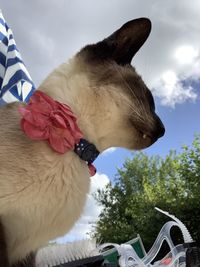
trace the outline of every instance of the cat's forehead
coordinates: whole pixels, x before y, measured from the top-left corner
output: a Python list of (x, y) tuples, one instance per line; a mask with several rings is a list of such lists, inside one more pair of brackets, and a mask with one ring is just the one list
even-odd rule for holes
[(152, 98), (151, 94), (149, 90), (143, 81), (140, 75), (138, 74), (133, 66), (129, 64), (125, 65), (120, 65), (113, 61), (107, 60), (109, 61), (102, 60), (98, 57), (97, 60), (92, 60), (88, 59), (88, 53), (84, 54), (84, 52), (81, 57), (83, 71), (87, 72), (88, 77), (95, 87), (110, 87), (117, 91), (118, 89), (125, 94), (127, 94), (129, 98), (145, 98), (146, 95), (148, 98)]
[(148, 101), (153, 102), (152, 95), (150, 91), (147, 87), (140, 75), (136, 72), (135, 68), (130, 65), (122, 66), (115, 64), (109, 64), (107, 67), (103, 64), (102, 70), (96, 74), (96, 78), (99, 85), (111, 85), (115, 90), (119, 90), (127, 95), (130, 100), (135, 100), (136, 98), (140, 98), (143, 102)]

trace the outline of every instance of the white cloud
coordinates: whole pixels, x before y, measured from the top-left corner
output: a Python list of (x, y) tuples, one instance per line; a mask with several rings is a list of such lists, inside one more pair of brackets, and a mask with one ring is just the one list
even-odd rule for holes
[(185, 45), (178, 47), (175, 52), (175, 57), (180, 64), (193, 64), (195, 60), (196, 60), (199, 55), (199, 52), (197, 48), (196, 50), (193, 46), (189, 45)]
[(116, 147), (112, 147), (107, 149), (101, 154), (104, 156), (105, 156), (112, 153), (116, 151), (117, 148)]
[(79, 240), (88, 238), (87, 232), (88, 234), (92, 229), (92, 227), (98, 218), (98, 216), (100, 213), (102, 209), (102, 207), (98, 205), (97, 204), (93, 196), (93, 192), (94, 193), (99, 189), (103, 189), (109, 183), (109, 179), (107, 175), (97, 173), (96, 175), (91, 178), (91, 182), (90, 191), (88, 195), (87, 201), (83, 214), (79, 220), (75, 225), (72, 230), (63, 237), (59, 239), (58, 238), (58, 242), (62, 242)]
[(160, 98), (162, 105), (173, 107), (177, 104), (183, 103), (187, 101), (191, 101), (195, 102), (198, 96), (196, 90), (190, 86), (184, 86), (183, 81), (190, 80), (195, 80), (200, 79), (199, 66), (200, 68), (199, 53), (198, 49), (190, 45), (181, 45), (175, 49), (173, 57), (174, 59), (174, 65), (173, 69), (164, 71), (161, 75), (161, 77), (155, 81), (154, 87), (153, 91), (156, 96)]
[[(118, 0), (103, 0), (94, 5), (92, 0), (80, 0), (69, 2), (64, 0), (60, 0), (58, 5), (57, 1), (49, 0), (44, 0), (28, 1), (18, 0), (16, 3), (5, 0), (1, 0), (1, 7), (7, 21), (12, 28), (19, 48), (22, 54), (24, 60), (36, 84), (39, 84), (51, 70), (71, 56), (83, 46), (89, 43), (93, 43), (106, 37), (127, 21), (139, 17), (149, 17), (152, 22), (152, 32), (148, 40), (132, 62), (150, 88), (153, 89), (163, 105), (173, 106), (178, 103), (182, 103), (188, 100), (195, 100), (197, 92), (192, 88), (183, 87), (181, 81), (184, 79), (200, 79), (200, 39), (199, 35), (200, 31), (200, 0), (193, 0), (191, 5), (191, 2), (187, 0), (178, 1), (170, 0), (164, 2), (159, 0), (146, 1)], [(175, 73), (177, 80), (176, 85), (172, 86), (169, 93), (164, 91), (169, 89), (169, 84), (164, 82), (163, 77), (169, 70)], [(30, 9), (32, 15), (35, 20), (30, 20)], [(23, 16), (16, 16), (16, 14), (23, 14)], [(112, 8), (112, 16), (109, 15)], [(161, 95), (160, 90), (164, 92)], [(163, 84), (164, 88), (160, 88)]]
[(195, 101), (197, 97), (197, 93), (195, 92), (191, 86), (184, 87), (182, 83), (181, 84), (181, 80), (174, 71), (169, 70), (169, 71), (164, 72), (155, 89), (154, 90), (154, 94), (161, 99), (161, 104), (167, 106), (173, 107), (176, 105), (174, 104), (179, 104), (183, 103), (188, 100), (193, 101)]

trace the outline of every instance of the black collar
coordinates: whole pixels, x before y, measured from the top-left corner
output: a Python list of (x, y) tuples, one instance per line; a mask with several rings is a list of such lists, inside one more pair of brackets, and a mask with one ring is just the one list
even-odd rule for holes
[(100, 153), (97, 149), (95, 145), (91, 143), (84, 139), (80, 139), (80, 141), (79, 143), (75, 145), (74, 151), (82, 160), (86, 161), (88, 165), (92, 164), (96, 158), (97, 158)]

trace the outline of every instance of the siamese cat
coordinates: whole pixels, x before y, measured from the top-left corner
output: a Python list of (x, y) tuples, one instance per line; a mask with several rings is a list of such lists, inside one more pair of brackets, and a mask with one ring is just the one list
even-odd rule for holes
[[(0, 266), (34, 266), (34, 252), (46, 245), (49, 241), (65, 234), (70, 230), (82, 213), (90, 183), (90, 176), (87, 164), (72, 151), (61, 155), (52, 150), (46, 141), (35, 141), (28, 138), (20, 127), (21, 115), (18, 108), (23, 103), (12, 103), (0, 108), (0, 230), (1, 234), (0, 245)], [(68, 105), (76, 116), (78, 126), (81, 130), (86, 140), (95, 145), (97, 149), (101, 152), (110, 147), (122, 147), (134, 150), (142, 149), (151, 145), (159, 138), (164, 135), (164, 126), (155, 112), (154, 100), (150, 91), (136, 71), (131, 65), (132, 58), (144, 43), (151, 32), (151, 22), (145, 18), (140, 18), (128, 22), (106, 39), (95, 44), (85, 46), (70, 60), (60, 66), (47, 77), (38, 89), (57, 101)]]

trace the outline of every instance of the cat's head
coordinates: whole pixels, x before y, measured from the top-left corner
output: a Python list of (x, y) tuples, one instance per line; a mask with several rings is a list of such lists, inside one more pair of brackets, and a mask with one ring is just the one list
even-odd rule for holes
[(113, 145), (126, 147), (132, 149), (140, 149), (151, 145), (159, 138), (163, 136), (165, 131), (164, 127), (160, 119), (156, 114), (154, 100), (151, 92), (131, 64), (132, 59), (137, 52), (144, 43), (149, 35), (151, 30), (151, 22), (145, 18), (140, 18), (128, 22), (110, 36), (102, 41), (95, 44), (86, 46), (77, 54), (83, 65), (81, 66), (90, 78), (91, 84), (97, 95), (103, 95), (107, 98), (101, 104), (106, 110), (110, 104), (110, 121), (107, 127), (110, 127), (110, 131), (118, 135), (119, 144), (113, 144)]
[[(140, 18), (128, 22), (107, 38), (95, 44), (85, 46), (74, 58), (70, 73), (68, 76), (67, 87), (70, 88), (70, 93), (76, 95), (71, 103), (75, 105), (74, 109), (78, 117), (79, 125), (85, 136), (90, 142), (94, 142), (101, 151), (109, 147), (114, 146), (124, 147), (130, 149), (141, 149), (149, 146), (154, 143), (157, 139), (164, 135), (165, 129), (155, 110), (154, 100), (151, 92), (137, 73), (134, 67), (131, 66), (131, 62), (134, 56), (146, 40), (150, 33), (151, 29), (151, 22), (145, 18)], [(61, 67), (61, 71), (66, 75), (68, 68)], [(69, 101), (69, 91), (67, 96)]]

